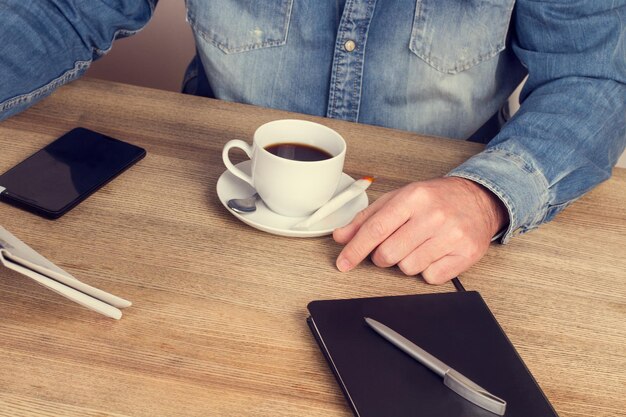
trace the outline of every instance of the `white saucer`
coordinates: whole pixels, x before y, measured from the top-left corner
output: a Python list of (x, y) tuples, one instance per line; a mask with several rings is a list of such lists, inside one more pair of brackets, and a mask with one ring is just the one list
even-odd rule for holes
[[(249, 185), (236, 177), (227, 170), (219, 178), (216, 185), (218, 197), (228, 211), (243, 222), (257, 229), (276, 235), (292, 237), (315, 237), (331, 234), (334, 229), (348, 224), (356, 214), (368, 206), (368, 198), (365, 192), (360, 195), (335, 212), (314, 225), (308, 230), (291, 230), (291, 227), (304, 219), (304, 217), (288, 217), (280, 215), (272, 211), (261, 201), (257, 201), (257, 210), (251, 213), (241, 214), (233, 211), (227, 207), (227, 201), (233, 198), (245, 198), (255, 193), (254, 189)], [(341, 191), (354, 181), (348, 174), (343, 173), (337, 191)], [(251, 162), (248, 160), (235, 165), (246, 173), (250, 173)]]

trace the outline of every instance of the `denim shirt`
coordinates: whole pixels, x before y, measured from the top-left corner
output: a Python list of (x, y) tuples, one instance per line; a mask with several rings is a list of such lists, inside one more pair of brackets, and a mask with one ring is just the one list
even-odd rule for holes
[[(510, 223), (501, 241), (535, 228), (609, 176), (626, 143), (626, 0), (341, 0), (327, 1), (293, 0), (186, 0), (188, 19), (194, 33), (198, 55), (187, 76), (188, 85), (205, 86), (215, 98), (464, 140), (470, 138), (488, 142), (486, 149), (447, 174), (476, 181), (495, 193), (508, 208)], [(136, 32), (148, 21), (156, 1), (139, 0), (47, 1), (0, 0), (0, 70), (0, 119), (25, 108), (60, 85), (82, 74), (92, 60), (107, 52), (115, 38)], [(488, 130), (489, 122), (526, 74), (528, 79), (522, 92), (520, 110), (497, 132)]]

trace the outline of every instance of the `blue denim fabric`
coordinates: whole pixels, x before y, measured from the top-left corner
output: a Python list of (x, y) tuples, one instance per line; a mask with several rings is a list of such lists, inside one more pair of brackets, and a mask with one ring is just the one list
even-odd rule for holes
[(521, 108), (494, 139), (489, 142), (486, 150), (455, 169), (449, 174), (475, 180), (490, 189), (503, 200), (509, 211), (510, 224), (503, 238), (505, 243), (512, 236), (526, 232), (551, 219), (560, 211), (599, 183), (609, 178), (613, 167), (626, 145), (626, 2), (599, 0), (584, 1), (580, 0), (554, 1), (517, 1), (513, 28), (513, 50), (530, 74), (521, 95)]
[(157, 0), (0, 0), (0, 120), (18, 112), (51, 93), (56, 88), (82, 75), (93, 61), (108, 52), (114, 39), (131, 35), (140, 30), (150, 18)]
[[(197, 93), (228, 100), (460, 139), (470, 138), (497, 113), (522, 78), (528, 74), (520, 111), (488, 142), (487, 149), (448, 174), (478, 181), (500, 197), (509, 211), (510, 224), (501, 241), (537, 227), (607, 177), (626, 144), (626, 0), (346, 0), (324, 1), (290, 0), (187, 0), (188, 19), (194, 31), (198, 56), (188, 74), (187, 92), (197, 86)], [(78, 75), (91, 60), (108, 48), (117, 34), (138, 30), (150, 17), (151, 7), (145, 0), (53, 1), (27, 2), (15, 0), (0, 0), (0, 7), (12, 12), (0, 12), (0, 74), (10, 74), (0, 82), (0, 119), (27, 106), (37, 96)], [(44, 52), (37, 47), (46, 38)]]

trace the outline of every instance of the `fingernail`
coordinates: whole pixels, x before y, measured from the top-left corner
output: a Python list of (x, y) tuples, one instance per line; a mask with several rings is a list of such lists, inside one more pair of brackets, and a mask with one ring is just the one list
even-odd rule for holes
[(351, 265), (349, 261), (345, 258), (339, 258), (337, 262), (337, 267), (341, 272), (345, 272), (351, 269)]

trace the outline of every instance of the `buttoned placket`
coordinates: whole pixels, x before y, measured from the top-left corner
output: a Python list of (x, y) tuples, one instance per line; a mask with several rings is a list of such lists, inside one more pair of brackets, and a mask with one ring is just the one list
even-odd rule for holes
[(363, 73), (367, 36), (375, 8), (376, 0), (348, 0), (345, 5), (337, 33), (334, 52), (332, 70), (329, 89), (329, 98), (327, 110), (327, 117), (357, 122), (361, 98)]

